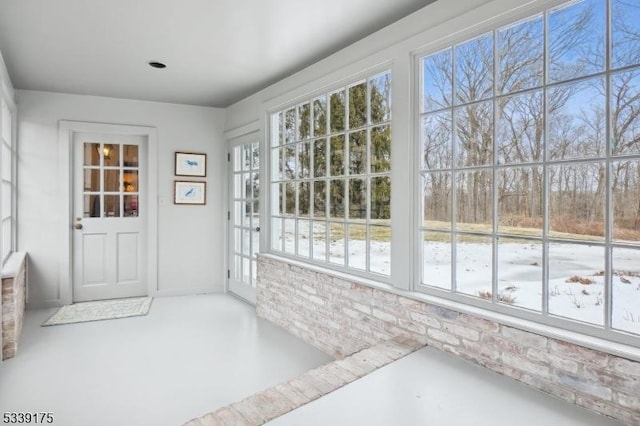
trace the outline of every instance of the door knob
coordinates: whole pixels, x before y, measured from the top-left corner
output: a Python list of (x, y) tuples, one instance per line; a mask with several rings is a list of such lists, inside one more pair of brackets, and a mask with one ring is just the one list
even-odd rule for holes
[(255, 230), (256, 232), (260, 232), (260, 227), (256, 227)]
[(79, 230), (83, 229), (83, 225), (80, 223), (76, 223), (74, 226), (75, 229)]

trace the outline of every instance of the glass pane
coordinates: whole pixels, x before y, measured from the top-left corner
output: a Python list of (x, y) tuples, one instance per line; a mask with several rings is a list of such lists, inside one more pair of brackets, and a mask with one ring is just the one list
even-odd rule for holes
[(310, 246), (311, 242), (310, 233), (310, 221), (306, 220), (298, 220), (297, 247), (299, 256), (310, 257)]
[(542, 307), (542, 284), (543, 278), (542, 263), (542, 244), (538, 242), (509, 238), (498, 238), (498, 302), (540, 311)]
[(85, 167), (84, 174), (84, 191), (100, 192), (100, 169), (86, 169)]
[(121, 190), (120, 181), (120, 170), (104, 170), (104, 191), (109, 192), (117, 192)]
[(543, 73), (543, 48), (544, 42), (542, 17), (538, 16), (526, 21), (522, 21), (497, 32), (497, 43), (499, 67), (498, 72), (498, 92), (504, 94), (541, 86)]
[(283, 234), (282, 236), (283, 228), (283, 219), (279, 218), (272, 218), (271, 223), (271, 249), (278, 251), (283, 251)]
[(344, 180), (330, 180), (329, 199), (329, 211), (330, 217), (335, 218), (344, 218), (345, 212), (345, 202), (344, 198), (345, 190)]
[(455, 81), (456, 87), (455, 91), (457, 104), (471, 102), (488, 98), (492, 95), (493, 89), (493, 37), (492, 32), (481, 36), (457, 46), (455, 49), (456, 76)]
[(371, 125), (383, 122), (390, 121), (391, 117), (391, 73), (388, 72), (375, 77), (369, 81)]
[(1, 170), (1, 178), (6, 181), (12, 181), (12, 174), (13, 170), (12, 163), (12, 154), (11, 147), (0, 140), (0, 145), (1, 149), (0, 156), (2, 160), (0, 168)]
[(295, 248), (296, 240), (295, 229), (296, 221), (293, 219), (284, 219), (284, 250), (286, 253), (295, 254)]
[(349, 173), (352, 175), (362, 174), (366, 173), (367, 159), (366, 155), (367, 151), (367, 133), (365, 129), (361, 131), (355, 132), (349, 134)]
[(251, 245), (252, 243), (251, 254), (252, 258), (256, 258), (257, 255), (260, 251), (260, 246), (259, 242), (260, 236), (260, 231), (255, 231), (255, 226), (258, 226), (258, 224), (254, 222), (254, 227), (252, 230), (251, 235)]
[(640, 334), (640, 289), (640, 251), (635, 249), (619, 248), (612, 248), (612, 266), (613, 270), (612, 285), (612, 327), (636, 334)]
[(244, 257), (242, 259), (242, 273), (243, 279), (242, 277), (242, 282), (250, 285), (251, 281), (250, 272), (250, 261), (248, 258)]
[(241, 254), (242, 252), (242, 229), (240, 228), (234, 228), (234, 249), (235, 253)]
[(541, 236), (543, 228), (543, 210), (544, 206), (543, 189), (543, 172), (541, 167), (525, 168), (505, 168), (495, 171), (498, 182), (497, 196), (498, 200), (498, 231), (503, 233), (533, 236)]
[(371, 177), (371, 190), (370, 197), (371, 199), (370, 216), (372, 220), (377, 220), (387, 224), (391, 217), (391, 208), (390, 204), (391, 198), (391, 179), (387, 176), (381, 177)]
[(123, 190), (126, 192), (139, 192), (138, 181), (138, 171), (125, 170), (123, 174)]
[(242, 170), (245, 171), (249, 171), (251, 168), (253, 161), (252, 157), (253, 155), (252, 145), (246, 144), (242, 146)]
[(124, 167), (138, 167), (138, 145), (123, 145), (123, 150), (124, 164), (123, 162)]
[(315, 260), (326, 261), (327, 253), (326, 245), (327, 239), (326, 235), (327, 229), (326, 222), (313, 221), (313, 232), (312, 236), (313, 242), (313, 257)]
[(542, 91), (536, 91), (497, 100), (501, 108), (498, 123), (498, 163), (502, 164), (539, 161), (543, 161), (544, 145), (544, 123), (543, 98)]
[(257, 285), (257, 262), (256, 260), (252, 260), (250, 261), (251, 265), (251, 275), (252, 277), (251, 286), (255, 289)]
[(444, 111), (446, 112), (425, 115), (422, 119), (423, 159), (423, 169), (428, 170), (450, 168), (452, 164), (452, 142), (453, 138), (452, 131), (452, 120), (450, 111)]
[(491, 300), (492, 296), (492, 241), (491, 237), (487, 237), (472, 235), (458, 235), (456, 239), (456, 288), (458, 292), (467, 294), (485, 299)]
[(549, 243), (549, 313), (568, 318), (600, 325), (604, 324), (604, 248), (586, 245)]
[(366, 270), (367, 251), (366, 236), (366, 225), (356, 225), (350, 224), (348, 228), (348, 266), (357, 269)]
[(250, 175), (251, 181), (250, 180), (252, 198), (257, 199), (260, 197), (260, 189), (259, 172), (254, 172)]
[(247, 203), (243, 201), (236, 201), (234, 204), (234, 225), (239, 226), (250, 227), (250, 212), (247, 212)]
[(303, 216), (309, 216), (310, 212), (310, 182), (300, 182), (298, 186), (298, 215)]
[(291, 215), (295, 214), (296, 204), (296, 184), (293, 182), (288, 182), (284, 185), (286, 186), (285, 203), (285, 210), (286, 214), (291, 214)]
[(242, 254), (248, 256), (250, 255), (251, 251), (250, 252), (251, 236), (251, 231), (248, 229), (243, 229), (242, 232)]
[(637, 1), (623, 0), (611, 0), (612, 26), (612, 54), (611, 67), (616, 68), (640, 63), (640, 5)]
[(313, 164), (314, 162), (314, 177), (322, 177), (326, 176), (326, 151), (327, 151), (325, 139), (319, 139), (314, 141)]
[(362, 83), (349, 87), (349, 128), (353, 129), (359, 127), (366, 125), (367, 109), (367, 88), (366, 82), (362, 82)]
[(611, 77), (611, 97), (612, 131), (611, 149), (612, 155), (635, 154), (640, 153), (640, 113), (637, 105), (640, 98), (640, 70), (634, 70), (636, 71), (619, 73)]
[(120, 195), (105, 195), (104, 198), (105, 207), (104, 208), (104, 217), (120, 217)]
[[(0, 103), (1, 107), (1, 113), (0, 122), (2, 125), (0, 135), (2, 139), (11, 144), (12, 142), (12, 115), (11, 111), (5, 101), (2, 99)], [(4, 250), (2, 254), (7, 254)]]
[(451, 252), (452, 254), (452, 245), (451, 234), (439, 232), (423, 232), (422, 257), (423, 264), (422, 271), (422, 283), (428, 285), (450, 290), (452, 279), (451, 275), (452, 269)]
[(272, 180), (283, 180), (283, 174), (281, 157), (283, 152), (282, 149), (276, 148), (271, 150)]
[(376, 273), (388, 276), (390, 275), (391, 267), (391, 228), (386, 226), (369, 226), (369, 232), (370, 244), (369, 251), (370, 271)]
[(260, 163), (260, 156), (259, 145), (258, 143), (254, 143), (253, 145), (252, 143), (252, 166), (251, 166), (253, 170), (259, 169)]
[(330, 95), (330, 132), (333, 133), (339, 131), (343, 131), (345, 128), (345, 91), (340, 91)]
[(314, 187), (314, 217), (326, 217), (326, 181), (316, 181), (313, 183)]
[(422, 96), (422, 111), (427, 112), (448, 107), (452, 105), (452, 98), (453, 82), (452, 83), (453, 72), (452, 49), (448, 49), (441, 52), (425, 57), (422, 62), (423, 77), (422, 84), (423, 91)]
[(349, 219), (366, 219), (367, 211), (367, 188), (366, 179), (349, 179)]
[(243, 154), (243, 146), (237, 146), (233, 148), (233, 158), (234, 160), (233, 169), (236, 173), (237, 172), (242, 170)]
[(309, 138), (311, 135), (311, 110), (309, 102), (298, 106), (298, 118), (297, 139), (301, 140)]
[(109, 144), (102, 144), (102, 151), (104, 158), (104, 166), (116, 167), (120, 166), (120, 145), (116, 144), (117, 145)]
[(456, 154), (455, 152), (456, 164), (459, 167), (465, 167), (489, 164), (493, 162), (493, 102), (485, 102), (471, 105), (455, 110), (456, 130), (455, 136), (456, 140), (455, 146)]
[(282, 145), (284, 141), (284, 136), (282, 131), (283, 119), (283, 114), (284, 113), (280, 112), (272, 115), (271, 120), (271, 138), (272, 146)]
[(636, 243), (640, 241), (640, 162), (637, 160), (628, 160), (626, 161), (618, 161), (612, 163), (611, 175), (612, 189), (613, 237), (616, 240)]
[(345, 263), (345, 225), (341, 223), (329, 223), (329, 239), (330, 243), (329, 262), (344, 265)]
[(100, 166), (100, 144), (96, 143), (84, 143), (84, 165)]
[(271, 185), (272, 190), (271, 207), (271, 213), (275, 215), (276, 214), (282, 215), (284, 213), (283, 209), (284, 209), (284, 183), (276, 183)]
[(305, 142), (298, 145), (298, 163), (299, 167), (298, 174), (299, 178), (304, 179), (310, 177), (311, 157), (311, 142)]
[(243, 181), (243, 175), (241, 174), (234, 174), (233, 178), (234, 182), (234, 195), (233, 193), (234, 198), (238, 199), (245, 198), (245, 196), (244, 192), (246, 188)]
[(490, 170), (474, 170), (476, 171), (460, 172), (456, 173), (455, 184), (457, 211), (457, 229), (467, 231), (488, 233), (492, 232), (492, 227), (493, 219), (492, 214), (493, 210), (492, 205), (492, 175)]
[(239, 280), (237, 281), (242, 281), (242, 257), (238, 256), (234, 256), (234, 279)]
[(344, 145), (344, 135), (339, 135), (330, 138), (330, 158), (329, 171), (331, 176), (337, 176), (345, 174)]
[(100, 195), (84, 195), (84, 212), (83, 217), (100, 217), (101, 215), (100, 199)]
[(326, 111), (327, 107), (326, 100), (326, 96), (323, 95), (318, 98), (314, 99), (313, 104), (313, 113), (314, 135), (317, 136), (326, 135)]
[(371, 152), (370, 156), (371, 166), (371, 173), (387, 172), (391, 170), (391, 130), (390, 126), (382, 126), (380, 127), (375, 127), (371, 129)]
[(579, 2), (570, 2), (549, 13), (548, 24), (548, 58), (549, 68), (548, 81), (553, 82), (566, 80), (602, 71), (604, 66), (605, 15), (604, 11), (606, 2), (602, 0), (583, 0)]
[(595, 78), (586, 81), (549, 88), (547, 92), (547, 99), (549, 138), (549, 158), (553, 160), (560, 159), (604, 157), (606, 149), (606, 121), (605, 110), (606, 104), (604, 82), (604, 78)]
[(434, 229), (451, 230), (451, 197), (452, 193), (451, 189), (452, 181), (450, 172), (443, 172), (441, 173), (430, 173), (423, 176), (423, 226), (429, 228)]
[(296, 113), (294, 107), (285, 112), (284, 123), (284, 129), (285, 143), (288, 144), (294, 142), (296, 133), (295, 130)]
[(137, 195), (124, 195), (123, 199), (124, 205), (124, 217), (135, 217), (139, 216), (139, 199)]
[(242, 198), (247, 199), (249, 199), (253, 197), (253, 193), (252, 192), (253, 188), (251, 180), (251, 174), (249, 173), (243, 173), (242, 175), (242, 179), (243, 191), (244, 193)]
[(605, 203), (605, 163), (576, 163), (553, 166), (549, 166), (549, 214), (550, 236), (556, 238), (600, 241), (604, 239), (605, 224), (604, 219)]

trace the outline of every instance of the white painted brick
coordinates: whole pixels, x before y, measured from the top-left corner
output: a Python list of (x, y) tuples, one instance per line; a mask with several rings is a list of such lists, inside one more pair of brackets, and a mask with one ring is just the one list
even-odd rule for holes
[(442, 323), (444, 330), (445, 330), (454, 335), (465, 339), (471, 341), (478, 341), (480, 337), (480, 333), (477, 331), (461, 325), (445, 322)]
[(527, 358), (533, 361), (544, 363), (549, 365), (554, 368), (564, 370), (568, 372), (575, 373), (578, 371), (578, 363), (574, 361), (563, 358), (553, 354), (551, 354), (543, 350), (540, 350), (532, 348), (528, 349), (526, 354)]
[(440, 321), (436, 318), (432, 316), (415, 312), (410, 312), (409, 315), (412, 320), (424, 325), (427, 327), (440, 329), (441, 325)]
[(447, 343), (447, 344), (456, 346), (460, 344), (460, 340), (456, 337), (449, 333), (436, 329), (429, 329), (426, 334), (431, 338), (443, 343)]
[(372, 313), (374, 317), (378, 318), (379, 319), (394, 324), (396, 323), (396, 318), (395, 316), (383, 311), (377, 309), (373, 309)]
[(503, 353), (501, 358), (503, 363), (509, 366), (522, 371), (538, 377), (547, 378), (549, 377), (549, 367), (538, 364), (526, 359), (527, 358), (510, 353), (506, 352)]
[(614, 371), (621, 373), (625, 375), (630, 375), (635, 377), (640, 378), (640, 362), (637, 362), (617, 357), (611, 357), (610, 364)]
[(504, 337), (513, 341), (514, 341), (520, 345), (525, 346), (532, 347), (540, 349), (542, 348), (546, 348), (547, 344), (547, 338), (543, 336), (509, 327), (503, 326), (501, 332)]

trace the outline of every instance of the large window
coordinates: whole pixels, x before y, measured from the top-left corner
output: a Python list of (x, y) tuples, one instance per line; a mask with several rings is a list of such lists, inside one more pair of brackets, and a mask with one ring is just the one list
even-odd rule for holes
[(0, 98), (0, 163), (1, 167), (0, 176), (1, 183), (0, 188), (1, 199), (0, 210), (0, 266), (4, 263), (13, 250), (14, 220), (13, 210), (14, 198), (14, 188), (13, 169), (14, 159), (13, 136), (13, 114), (10, 108), (1, 95)]
[(580, 326), (603, 330), (609, 336), (640, 335), (640, 2), (625, 0), (578, 0), (421, 57), (421, 142), (422, 222), (420, 228), (422, 247), (422, 289), (513, 313), (534, 314), (550, 320), (567, 319)]
[(391, 212), (390, 208), (391, 186), (391, 72), (384, 72), (271, 114), (271, 249), (310, 260), (365, 273), (390, 275)]

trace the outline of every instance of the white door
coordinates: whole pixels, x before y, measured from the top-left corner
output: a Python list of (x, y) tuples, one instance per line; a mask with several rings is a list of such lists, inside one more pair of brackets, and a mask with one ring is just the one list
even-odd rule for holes
[(244, 299), (255, 304), (255, 295), (257, 262), (256, 255), (259, 251), (260, 227), (259, 205), (260, 183), (259, 169), (260, 165), (259, 142), (252, 142), (232, 147), (230, 155), (230, 183), (229, 242), (229, 257), (230, 261), (229, 274), (229, 290)]
[(147, 295), (146, 268), (147, 263), (146, 230), (147, 205), (146, 158), (147, 148), (146, 137), (141, 136), (76, 133), (74, 137), (73, 222), (73, 302), (140, 296)]

